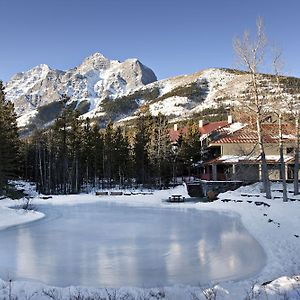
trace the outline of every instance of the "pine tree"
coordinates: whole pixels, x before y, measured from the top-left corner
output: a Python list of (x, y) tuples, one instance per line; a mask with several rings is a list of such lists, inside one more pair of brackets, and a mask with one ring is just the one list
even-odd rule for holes
[[(62, 113), (60, 117), (56, 120), (52, 128), (53, 130), (53, 149), (55, 152), (55, 164), (54, 162), (55, 170), (55, 184), (58, 193), (68, 194), (71, 190), (71, 184), (72, 179), (71, 175), (72, 169), (69, 168), (71, 162), (72, 164), (74, 156), (74, 152), (69, 153), (70, 147), (70, 136), (71, 121), (73, 117), (74, 112), (68, 108), (65, 108)], [(74, 150), (75, 145), (72, 149)]]
[(86, 185), (87, 189), (89, 185), (92, 181), (94, 187), (95, 185), (93, 173), (93, 163), (94, 159), (93, 158), (95, 145), (94, 144), (94, 136), (93, 127), (92, 129), (90, 118), (86, 118), (83, 123), (82, 142), (82, 157), (83, 169), (84, 173), (83, 176), (85, 180)]
[(171, 172), (171, 142), (169, 136), (168, 120), (165, 116), (160, 113), (155, 117), (153, 117), (153, 122), (148, 147), (148, 152), (150, 159), (152, 168), (153, 175), (156, 180), (160, 188), (169, 184)]
[(193, 166), (198, 165), (201, 160), (201, 151), (200, 134), (197, 125), (190, 122), (187, 127), (187, 129), (184, 135), (183, 135), (180, 149), (180, 153), (179, 153), (181, 161), (183, 162), (184, 166), (188, 172), (188, 175), (191, 176), (191, 173)]
[(150, 173), (149, 175), (150, 165), (148, 151), (147, 146), (148, 148), (150, 132), (151, 129), (152, 119), (151, 115), (147, 114), (148, 115), (141, 115), (137, 120), (136, 127), (136, 131), (133, 144), (133, 156), (135, 173), (135, 177), (138, 184), (144, 184), (149, 182)]
[(82, 122), (79, 118), (79, 114), (76, 110), (69, 113), (69, 127), (67, 138), (67, 143), (69, 159), (71, 163), (69, 174), (69, 178), (68, 180), (71, 185), (71, 193), (77, 193), (80, 191), (80, 187), (82, 182), (81, 178), (82, 178), (80, 170), (81, 151), (82, 137)]
[(19, 163), (19, 153), (20, 143), (17, 126), (16, 119), (16, 115), (14, 111), (14, 107), (13, 103), (5, 100), (4, 86), (0, 80), (0, 194), (3, 193), (3, 189), (7, 184), (9, 179), (11, 179), (15, 177), (18, 171)]
[(104, 171), (104, 137), (100, 130), (99, 126), (95, 123), (92, 128), (92, 155), (93, 167), (94, 179), (93, 181), (95, 186), (100, 186), (100, 180), (103, 185), (103, 180), (105, 172)]
[(114, 140), (114, 134), (113, 123), (111, 122), (110, 121), (108, 125), (107, 125), (104, 137), (104, 168), (103, 166), (104, 171), (104, 175), (108, 181), (109, 185), (110, 188), (111, 186), (111, 182), (113, 175), (113, 163), (114, 145), (115, 147)]
[(122, 128), (118, 127), (115, 132), (114, 135), (114, 147), (113, 158), (114, 156), (113, 163), (113, 173), (116, 181), (119, 181), (120, 186), (124, 185), (124, 181), (129, 178), (130, 172), (130, 153), (129, 144), (125, 134), (122, 132)]

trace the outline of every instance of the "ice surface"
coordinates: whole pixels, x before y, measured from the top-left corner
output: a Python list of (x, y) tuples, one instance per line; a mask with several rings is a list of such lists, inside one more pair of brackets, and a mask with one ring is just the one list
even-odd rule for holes
[(214, 280), (218, 281), (245, 278), (258, 273), (265, 264), (265, 253), (258, 243), (243, 226), (239, 218), (228, 214), (209, 211), (198, 211), (193, 209), (155, 208), (132, 207), (114, 203), (105, 202), (71, 206), (40, 205), (38, 209), (46, 214), (46, 218), (29, 224), (21, 225), (0, 232), (0, 278), (31, 279), (58, 286), (79, 285), (105, 287), (136, 286), (142, 287), (163, 286), (182, 284), (196, 285)]

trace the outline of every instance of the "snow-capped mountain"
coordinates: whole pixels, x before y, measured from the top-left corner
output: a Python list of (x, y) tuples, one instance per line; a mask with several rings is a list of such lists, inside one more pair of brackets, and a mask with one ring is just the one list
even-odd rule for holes
[[(251, 78), (249, 73), (237, 70), (217, 68), (212, 68), (188, 75), (178, 76), (154, 82), (145, 86), (139, 88), (126, 96), (126, 100), (137, 101), (141, 105), (134, 114), (120, 121), (124, 121), (132, 119), (141, 109), (147, 107), (152, 115), (156, 115), (160, 112), (168, 116), (173, 121), (191, 118), (200, 114), (207, 108), (218, 108), (221, 106), (226, 107), (240, 105), (245, 101), (251, 101), (252, 97), (248, 95), (252, 87), (251, 82)], [(266, 99), (274, 101), (278, 92), (278, 88), (275, 76), (268, 74), (259, 74), (258, 77), (260, 91)], [(281, 83), (280, 87), (284, 100), (292, 98), (300, 100), (300, 79), (292, 77), (281, 77), (280, 81)], [(121, 100), (117, 98), (115, 101)]]
[[(55, 103), (61, 101), (63, 95), (67, 95), (70, 99), (68, 104), (75, 108), (81, 107), (82, 112), (88, 112), (93, 110), (100, 104), (103, 99), (114, 99), (126, 94), (139, 87), (157, 80), (154, 72), (136, 59), (129, 59), (122, 62), (108, 59), (99, 53), (95, 53), (84, 60), (79, 66), (67, 71), (55, 70), (44, 64), (37, 66), (26, 72), (19, 73), (12, 77), (6, 86), (6, 98), (15, 103), (16, 112), (19, 117), (19, 125), (21, 126), (33, 120), (38, 113), (40, 108), (46, 105), (53, 108), (51, 112), (54, 115), (53, 109), (57, 110)], [(50, 121), (46, 116), (46, 121)]]
[[(70, 108), (79, 110), (82, 117), (90, 117), (97, 120), (104, 126), (109, 120), (124, 122), (136, 117), (140, 111), (149, 110), (154, 116), (160, 112), (168, 116), (172, 120), (190, 118), (200, 113), (206, 108), (216, 108), (220, 106), (227, 106), (238, 105), (241, 99), (246, 98), (251, 88), (250, 81), (250, 75), (246, 72), (228, 69), (220, 69), (214, 68), (188, 75), (178, 76), (158, 81), (153, 71), (135, 59), (129, 59), (122, 62), (107, 59), (99, 52), (85, 59), (79, 66), (67, 71), (54, 70), (45, 65), (40, 65), (26, 72), (16, 74), (6, 85), (6, 98), (14, 102), (18, 118), (19, 127), (29, 127), (29, 131), (34, 126), (44, 126), (52, 122), (63, 109), (62, 95), (67, 95), (69, 99), (67, 104)], [(300, 78), (282, 77), (281, 82), (285, 98), (295, 98), (300, 99)], [(268, 74), (259, 74), (260, 87), (264, 90), (264, 96), (272, 100), (277, 92), (276, 78)]]

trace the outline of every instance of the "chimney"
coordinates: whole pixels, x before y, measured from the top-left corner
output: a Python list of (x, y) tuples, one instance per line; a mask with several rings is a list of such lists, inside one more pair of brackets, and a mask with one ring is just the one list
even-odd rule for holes
[(232, 115), (228, 115), (228, 124), (232, 124), (233, 122), (233, 120)]
[(174, 125), (174, 131), (177, 131), (178, 129), (178, 127), (176, 123)]
[(199, 120), (199, 128), (202, 128), (204, 125), (204, 121), (203, 120)]

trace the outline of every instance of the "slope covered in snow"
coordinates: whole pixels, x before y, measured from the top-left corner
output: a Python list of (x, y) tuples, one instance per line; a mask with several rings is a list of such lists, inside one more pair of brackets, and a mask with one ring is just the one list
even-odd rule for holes
[(41, 125), (50, 121), (54, 117), (40, 116), (42, 107), (47, 106), (47, 113), (57, 116), (62, 107), (56, 104), (62, 101), (64, 95), (69, 96), (68, 104), (73, 108), (77, 108), (83, 113), (93, 110), (100, 105), (103, 99), (113, 99), (121, 96), (143, 85), (156, 81), (156, 77), (153, 71), (145, 66), (136, 59), (129, 59), (122, 62), (108, 59), (98, 52), (86, 58), (78, 67), (65, 71), (55, 70), (46, 65), (40, 65), (26, 72), (16, 74), (6, 85), (6, 96), (8, 100), (14, 102), (17, 115), (21, 118), (19, 121), (19, 126), (23, 126), (30, 121)]
[[(83, 118), (88, 117), (96, 119), (100, 124), (104, 125), (110, 120), (125, 122), (134, 118), (142, 111), (148, 110), (151, 114), (156, 115), (160, 112), (175, 120), (194, 117), (202, 113), (203, 109), (240, 105), (242, 99), (252, 100), (248, 93), (251, 89), (250, 76), (247, 72), (228, 69), (221, 69), (213, 68), (187, 75), (183, 75), (157, 81), (154, 72), (142, 64), (136, 59), (129, 59), (123, 62), (108, 59), (99, 53), (95, 53), (83, 61), (79, 66), (67, 71), (54, 70), (45, 65), (38, 66), (27, 72), (17, 74), (7, 83), (6, 88), (7, 99), (14, 102), (19, 120), (19, 127), (34, 125), (39, 127), (52, 122), (62, 110), (64, 105), (62, 101), (63, 95), (67, 95), (69, 99), (67, 105), (73, 109), (78, 109)], [(281, 77), (281, 88), (285, 99), (300, 99), (300, 79), (291, 77)], [(258, 77), (261, 90), (266, 98), (274, 101), (274, 96), (278, 90), (275, 76), (261, 73)]]
[[(240, 105), (244, 99), (250, 100), (249, 93), (251, 88), (250, 75), (246, 72), (236, 70), (211, 68), (206, 70), (189, 75), (179, 76), (155, 82), (139, 89), (133, 92), (133, 98), (138, 100), (144, 105), (148, 105), (151, 113), (155, 115), (160, 112), (177, 119), (190, 118), (200, 113), (207, 108), (217, 108), (221, 106), (226, 107)], [(289, 77), (283, 77), (281, 87), (284, 91), (284, 98), (300, 98), (300, 79)], [(276, 88), (276, 80), (274, 76), (266, 74), (260, 74), (259, 77), (261, 88), (266, 98), (273, 100)], [(148, 99), (147, 94), (152, 94), (151, 99)]]

